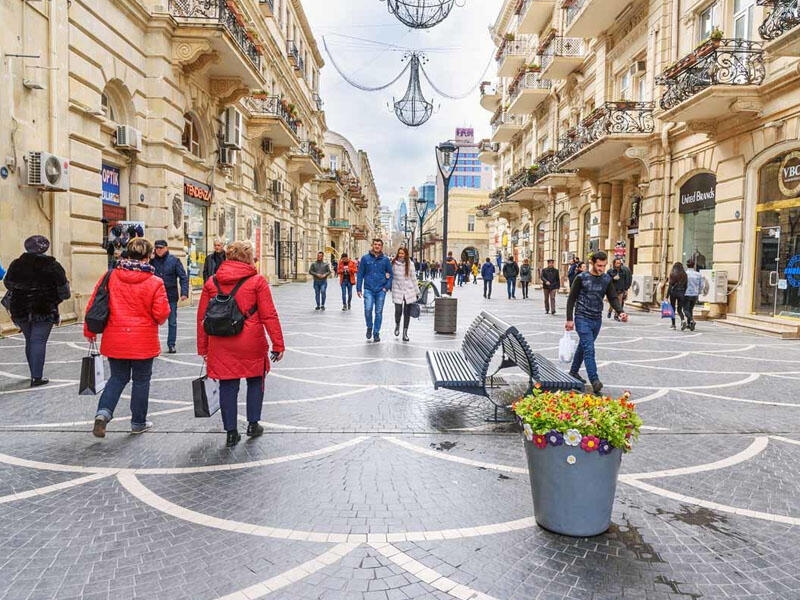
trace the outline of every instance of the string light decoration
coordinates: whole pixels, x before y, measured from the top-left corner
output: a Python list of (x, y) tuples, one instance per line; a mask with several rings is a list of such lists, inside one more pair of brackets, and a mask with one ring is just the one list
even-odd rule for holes
[(429, 120), (433, 112), (433, 104), (424, 97), (421, 87), (419, 74), (420, 68), (420, 54), (412, 53), (408, 56), (410, 67), (410, 76), (405, 95), (399, 100), (393, 101), (395, 114), (400, 121), (410, 127), (418, 127)]
[(447, 18), (456, 2), (455, 0), (386, 0), (388, 11), (406, 26), (416, 29), (427, 29), (435, 26)]

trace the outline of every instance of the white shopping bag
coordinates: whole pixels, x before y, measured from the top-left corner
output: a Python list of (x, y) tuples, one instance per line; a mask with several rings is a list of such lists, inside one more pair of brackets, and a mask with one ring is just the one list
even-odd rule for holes
[(559, 343), (559, 359), (563, 362), (570, 362), (573, 358), (577, 346), (577, 342), (571, 334), (565, 331)]
[(95, 395), (101, 393), (105, 387), (104, 364), (103, 357), (98, 353), (95, 344), (90, 344), (89, 354), (82, 359), (79, 386), (79, 395)]

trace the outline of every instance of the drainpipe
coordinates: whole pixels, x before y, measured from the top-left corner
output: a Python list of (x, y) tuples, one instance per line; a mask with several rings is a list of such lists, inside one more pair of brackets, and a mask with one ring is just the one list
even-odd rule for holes
[[(58, 130), (57, 115), (58, 101), (57, 79), (59, 71), (55, 68), (57, 56), (56, 38), (57, 34), (57, 3), (50, 1), (48, 19), (48, 68), (49, 79), (48, 92), (48, 109), (49, 113), (48, 130), (51, 151), (56, 154), (60, 154), (58, 144)], [(50, 234), (52, 253), (59, 260), (63, 260), (61, 249), (59, 226), (60, 220), (56, 204), (57, 194), (49, 192), (50, 216)]]
[(674, 123), (667, 123), (662, 130), (661, 137), (662, 150), (665, 156), (664, 180), (661, 203), (661, 214), (662, 218), (661, 223), (662, 232), (661, 249), (661, 282), (660, 286), (663, 294), (667, 280), (668, 266), (669, 227), (670, 219), (670, 201), (672, 178), (672, 157), (671, 146), (669, 140), (669, 133), (674, 128)]

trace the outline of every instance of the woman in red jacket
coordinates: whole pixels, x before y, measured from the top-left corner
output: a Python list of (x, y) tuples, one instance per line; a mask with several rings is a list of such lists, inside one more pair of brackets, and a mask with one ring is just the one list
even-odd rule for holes
[[(253, 247), (249, 241), (237, 241), (226, 246), (226, 258), (214, 276), (206, 282), (203, 288), (197, 314), (197, 353), (206, 360), (208, 377), (220, 381), (220, 405), (224, 427), (227, 433), (226, 446), (235, 446), (241, 439), (237, 426), (237, 399), (241, 378), (247, 379), (247, 436), (256, 437), (263, 434), (263, 428), (259, 423), (262, 409), (265, 377), (269, 369), (269, 344), (265, 333), (265, 329), (272, 343), (271, 359), (276, 362), (283, 358), (284, 342), (280, 323), (267, 282), (255, 269), (253, 259)], [(243, 283), (234, 297), (241, 313), (247, 316), (243, 329), (238, 335), (226, 337), (209, 336), (202, 325), (209, 301), (218, 294), (215, 279), (224, 294), (228, 294), (244, 278)]]
[[(128, 381), (133, 380), (130, 405), (131, 413), (131, 433), (138, 434), (152, 428), (152, 422), (147, 421), (148, 400), (153, 360), (161, 352), (158, 334), (159, 325), (166, 321), (170, 313), (170, 309), (163, 281), (154, 275), (154, 268), (148, 263), (154, 246), (145, 238), (136, 238), (127, 243), (128, 258), (119, 261), (111, 273), (108, 282), (109, 306), (109, 318), (102, 335), (100, 353), (108, 358), (111, 372), (99, 401), (92, 434), (98, 437), (105, 437), (106, 425), (112, 418), (121, 394)], [(84, 337), (93, 342), (97, 338), (84, 323)], [(92, 305), (99, 286), (102, 282), (102, 277), (95, 288), (87, 308), (87, 313)]]

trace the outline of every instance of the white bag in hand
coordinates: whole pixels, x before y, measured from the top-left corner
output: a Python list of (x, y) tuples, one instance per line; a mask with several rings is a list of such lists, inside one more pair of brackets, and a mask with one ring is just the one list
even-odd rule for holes
[(573, 358), (577, 345), (577, 344), (573, 337), (566, 330), (559, 343), (559, 359), (563, 362), (570, 362)]

